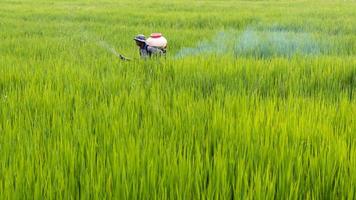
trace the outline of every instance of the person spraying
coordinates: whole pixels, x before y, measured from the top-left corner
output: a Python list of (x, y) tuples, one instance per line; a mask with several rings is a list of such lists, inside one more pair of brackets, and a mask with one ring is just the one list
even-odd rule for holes
[(161, 33), (152, 33), (150, 37), (146, 40), (146, 37), (142, 34), (137, 35), (134, 39), (134, 40), (139, 48), (139, 53), (141, 58), (144, 59), (154, 57), (158, 57), (165, 56), (166, 54), (167, 42), (166, 38), (163, 37)]

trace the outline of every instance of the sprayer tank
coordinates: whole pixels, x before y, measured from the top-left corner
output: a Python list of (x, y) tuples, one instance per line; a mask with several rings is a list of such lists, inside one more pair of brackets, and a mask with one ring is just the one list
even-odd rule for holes
[(166, 48), (167, 44), (167, 41), (165, 37), (163, 37), (161, 33), (152, 33), (148, 39), (147, 38), (146, 43), (150, 46), (156, 47), (159, 48)]

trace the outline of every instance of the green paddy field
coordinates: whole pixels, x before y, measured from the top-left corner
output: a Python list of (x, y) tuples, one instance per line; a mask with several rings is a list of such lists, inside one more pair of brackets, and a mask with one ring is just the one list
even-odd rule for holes
[[(233, 199), (356, 199), (356, 2), (352, 0), (337, 1), (239, 1), (225, 0), (219, 1), (155, 0), (139, 1), (119, 0), (75, 1), (53, 0), (0, 0), (0, 199)], [(168, 55), (163, 59), (140, 60), (133, 38), (138, 33), (148, 34), (161, 31), (168, 40)], [(116, 51), (135, 60), (124, 63), (115, 56)]]

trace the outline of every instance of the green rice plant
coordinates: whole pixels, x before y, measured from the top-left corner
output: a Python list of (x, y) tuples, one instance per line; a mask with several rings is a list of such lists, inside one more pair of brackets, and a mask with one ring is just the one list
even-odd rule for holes
[[(356, 125), (355, 121), (356, 105), (356, 5), (351, 1), (194, 1), (108, 1), (64, 1), (2, 0), (0, 4), (0, 199), (354, 199), (356, 194)], [(169, 50), (166, 59), (138, 60), (123, 62), (112, 54), (113, 50), (132, 58), (138, 58), (138, 53), (132, 38), (138, 33), (147, 33), (161, 31), (169, 40)], [(251, 37), (260, 40), (252, 49), (247, 39)]]

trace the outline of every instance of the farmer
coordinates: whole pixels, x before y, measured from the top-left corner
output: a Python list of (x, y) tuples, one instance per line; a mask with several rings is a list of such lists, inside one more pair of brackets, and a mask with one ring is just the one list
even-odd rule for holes
[(140, 57), (144, 59), (149, 58), (153, 56), (160, 56), (165, 55), (166, 51), (165, 49), (152, 46), (150, 46), (147, 44), (145, 36), (141, 34), (138, 34), (134, 39), (136, 43), (136, 44), (139, 48)]

